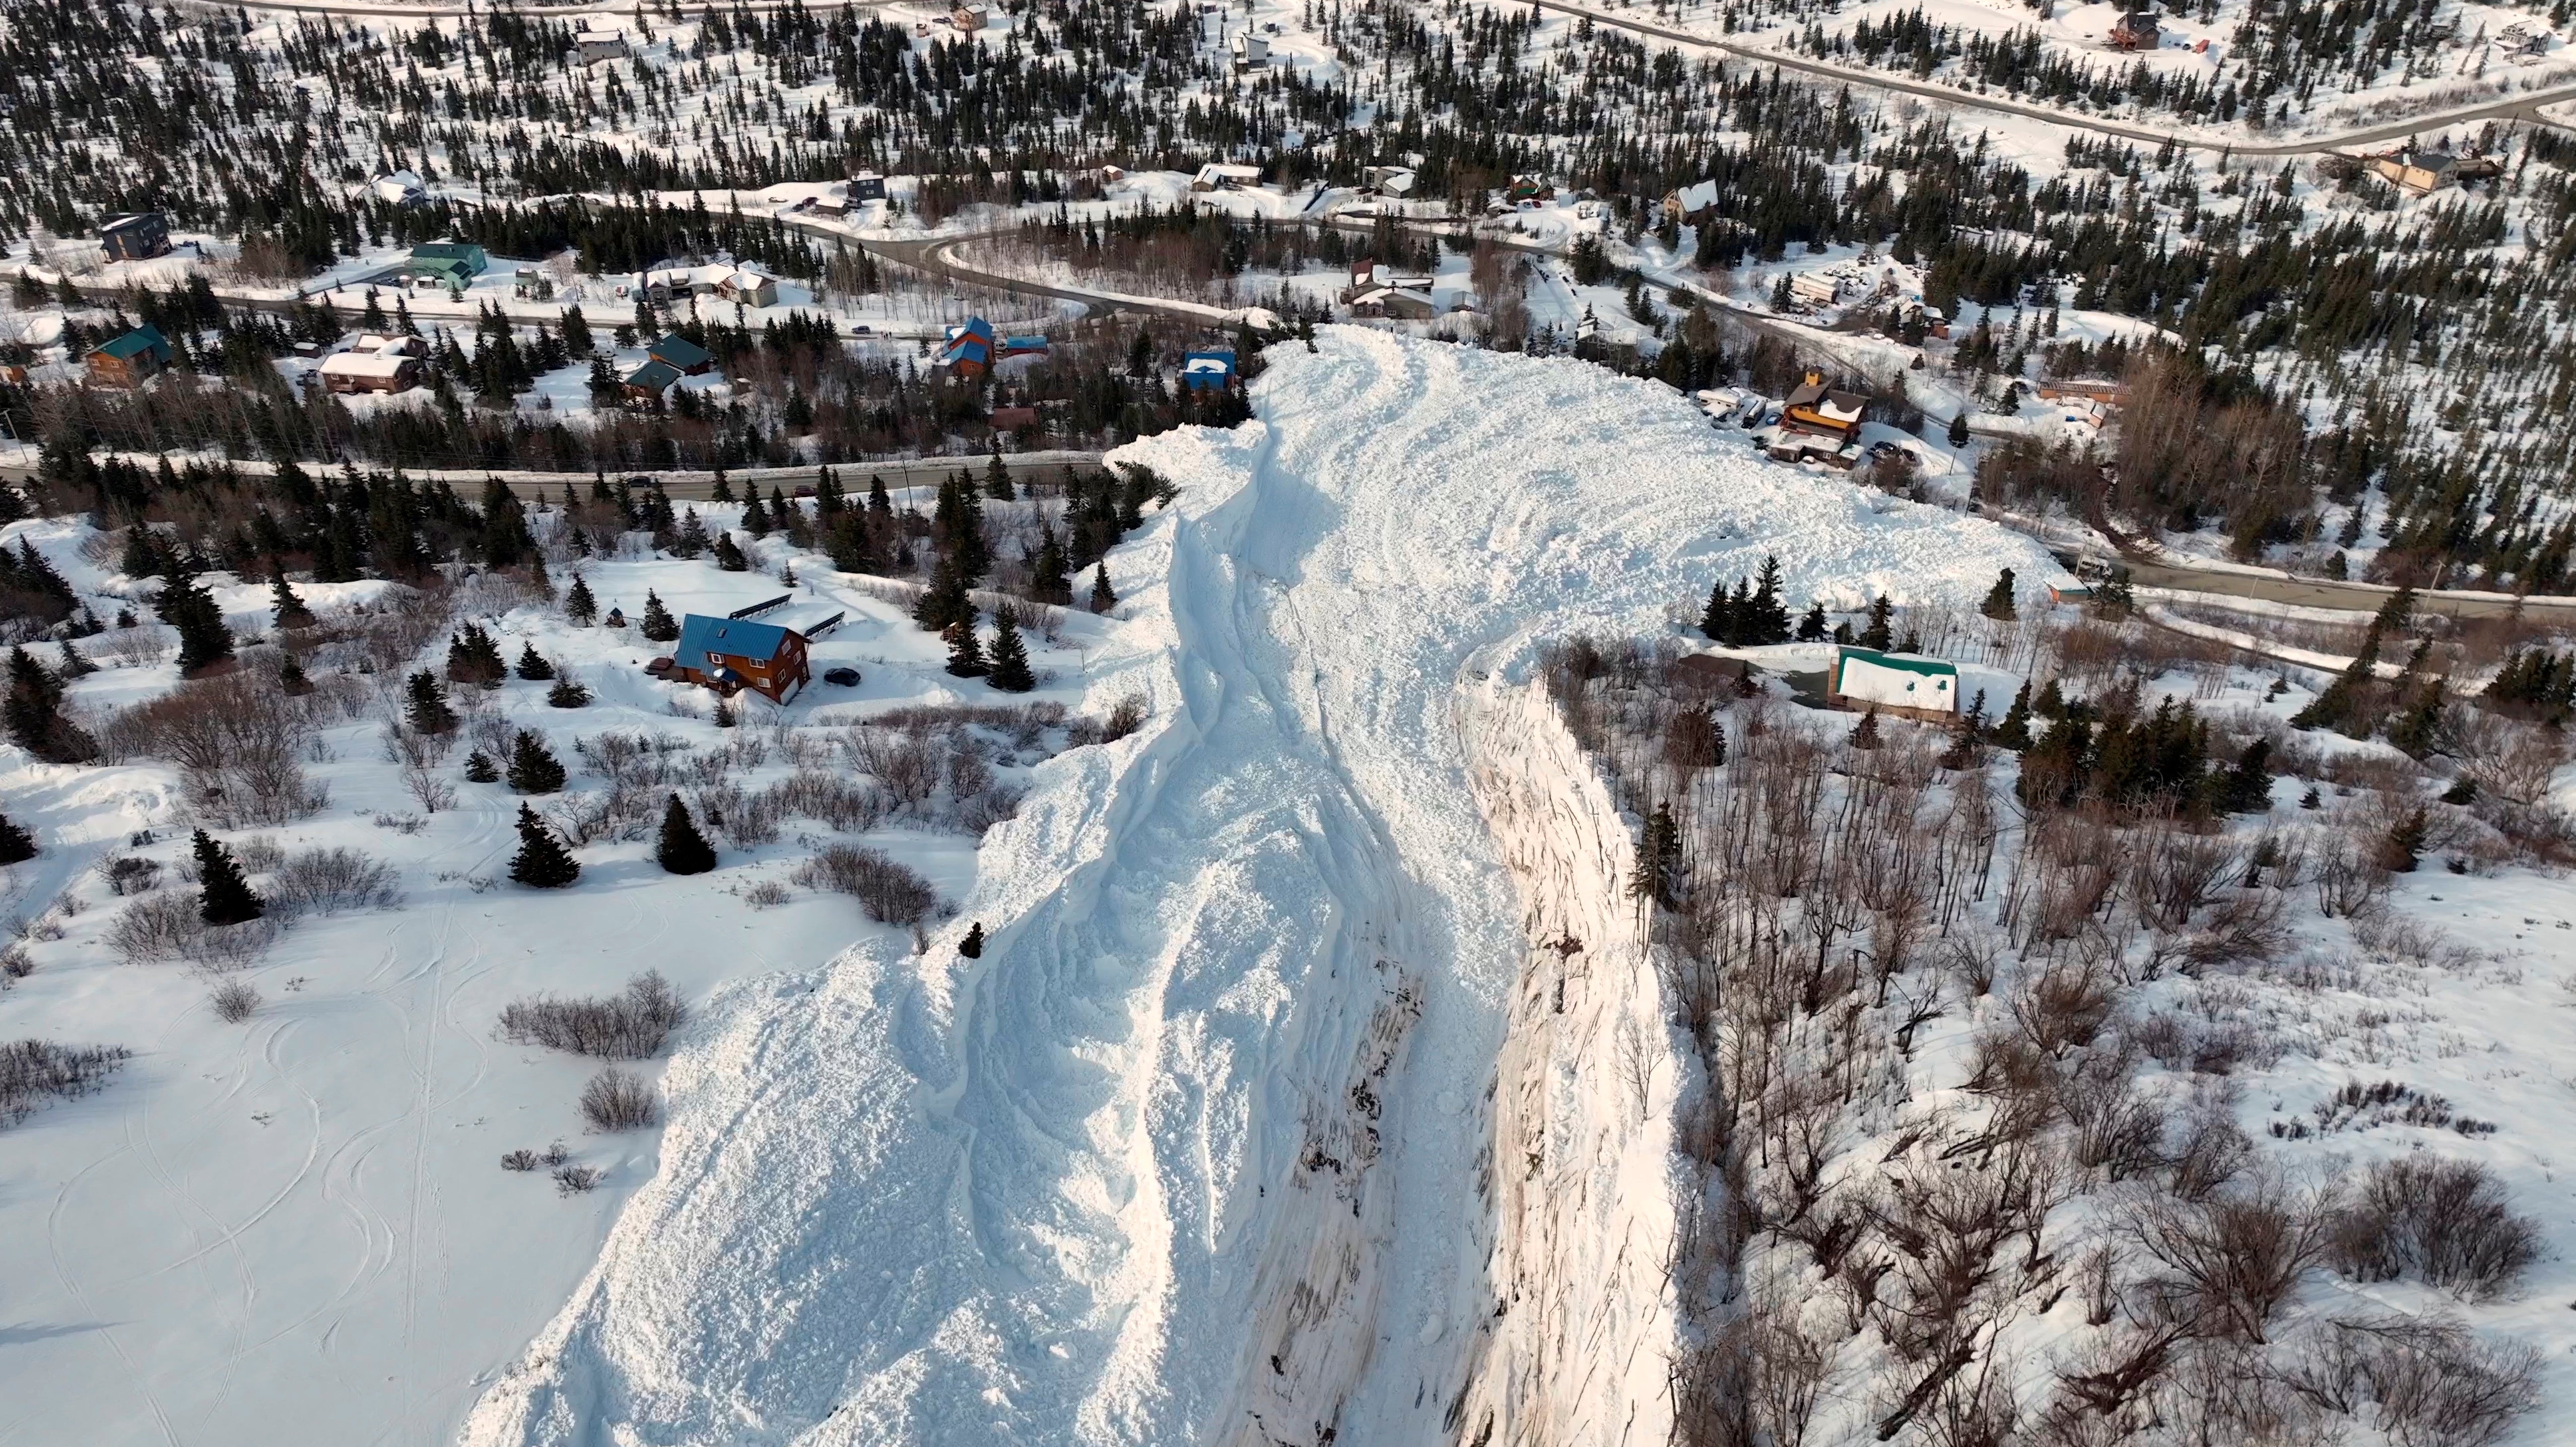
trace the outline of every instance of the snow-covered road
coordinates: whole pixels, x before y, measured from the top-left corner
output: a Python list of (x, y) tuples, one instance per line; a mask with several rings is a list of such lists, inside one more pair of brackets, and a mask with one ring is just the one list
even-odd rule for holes
[[(1118, 454), (1177, 480), (1182, 499), (1110, 561), (1130, 594), (1112, 656), (1094, 661), (1095, 703), (1146, 690), (1155, 714), (1143, 735), (1048, 763), (1019, 819), (990, 835), (966, 911), (921, 960), (860, 951), (821, 971), (740, 985), (714, 1002), (666, 1079), (674, 1109), (656, 1181), (636, 1195), (575, 1299), (476, 1409), (469, 1442), (867, 1443), (1437, 1440), (1495, 1298), (1483, 1275), (1493, 1208), (1477, 1187), (1506, 998), (1525, 953), (1518, 904), (1472, 793), (1456, 708), (1476, 674), (1525, 672), (1536, 642), (1576, 631), (1655, 631), (1672, 606), (1779, 553), (1794, 602), (1875, 591), (1973, 602), (2005, 565), (2044, 577), (2046, 557), (2015, 534), (1760, 460), (1668, 389), (1588, 368), (1331, 328), (1315, 353), (1275, 347), (1248, 427), (1156, 437)], [(968, 919), (992, 935), (980, 962), (954, 957)]]

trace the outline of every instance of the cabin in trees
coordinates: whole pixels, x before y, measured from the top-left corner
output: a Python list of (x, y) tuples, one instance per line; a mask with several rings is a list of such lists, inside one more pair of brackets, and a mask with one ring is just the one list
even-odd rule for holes
[(682, 633), (672, 656), (654, 659), (647, 671), (665, 679), (710, 688), (729, 698), (747, 689), (780, 704), (790, 701), (810, 680), (809, 637), (838, 625), (842, 616), (837, 613), (803, 631), (777, 623), (756, 621), (750, 615), (772, 611), (790, 602), (787, 595), (722, 618), (691, 614), (683, 618)]
[(649, 408), (660, 403), (670, 388), (681, 380), (682, 373), (669, 363), (656, 359), (648, 359), (645, 363), (627, 374), (621, 381), (622, 400), (631, 408)]
[(2109, 33), (2109, 42), (2114, 49), (2125, 51), (2152, 50), (2160, 45), (2160, 25), (2153, 13), (2145, 10), (2135, 10), (2122, 14)]
[(370, 334), (361, 337), (352, 349), (325, 358), (318, 370), (327, 391), (334, 393), (399, 393), (419, 384), (423, 366), (417, 341), (407, 336), (390, 338)]
[(1375, 287), (1353, 296), (1350, 305), (1354, 318), (1377, 319), (1428, 320), (1438, 315), (1437, 300), (1427, 292), (1397, 287)]
[(958, 377), (971, 378), (983, 375), (999, 362), (1022, 356), (1046, 356), (1049, 351), (1049, 341), (1043, 336), (999, 337), (989, 322), (980, 317), (971, 317), (965, 322), (947, 327), (938, 362)]
[(616, 32), (582, 32), (576, 36), (575, 42), (581, 63), (587, 65), (602, 61), (624, 58), (630, 53), (624, 34)]
[(483, 247), (472, 243), (441, 241), (422, 244), (413, 248), (405, 267), (415, 282), (426, 281), (461, 288), (488, 268), (488, 257)]
[(94, 384), (125, 388), (137, 387), (170, 366), (175, 353), (165, 336), (149, 324), (134, 328), (91, 351), (86, 358), (88, 379)]
[(658, 338), (646, 346), (647, 355), (653, 361), (663, 363), (683, 375), (694, 376), (708, 374), (714, 370), (715, 360), (710, 352), (685, 337), (674, 333)]
[(2390, 152), (2366, 158), (2368, 169), (2414, 194), (2427, 194), (2445, 187), (2474, 180), (2493, 178), (2501, 172), (2501, 164), (2490, 158), (2458, 158), (2444, 152)]
[(849, 179), (847, 196), (852, 203), (887, 200), (885, 178), (880, 174), (873, 172), (860, 172)]
[(1190, 189), (1194, 192), (1237, 190), (1257, 186), (1261, 180), (1261, 168), (1257, 166), (1216, 162), (1210, 162), (1203, 165), (1191, 180)]
[(1802, 434), (1848, 443), (1857, 437), (1867, 401), (1862, 396), (1829, 388), (1820, 372), (1810, 371), (1785, 401), (1780, 427), (1783, 434)]
[(1697, 225), (1714, 213), (1718, 198), (1718, 183), (1713, 180), (1705, 180), (1683, 186), (1667, 194), (1662, 205), (1667, 218), (1678, 223)]
[(401, 170), (378, 177), (371, 183), (372, 193), (377, 200), (396, 207), (409, 207), (425, 204), (429, 199), (429, 193), (421, 178), (410, 170)]
[(1941, 659), (1889, 653), (1852, 646), (1838, 647), (1827, 678), (1826, 701), (1829, 707), (1857, 711), (1872, 711), (1933, 722), (1954, 721), (1961, 710), (1959, 677), (1956, 665)]
[(977, 0), (972, 3), (961, 3), (953, 6), (949, 15), (950, 24), (961, 33), (970, 34), (980, 33), (989, 24), (989, 7)]
[(112, 216), (101, 228), (101, 245), (108, 261), (129, 261), (149, 259), (170, 253), (172, 245), (165, 217), (159, 211)]

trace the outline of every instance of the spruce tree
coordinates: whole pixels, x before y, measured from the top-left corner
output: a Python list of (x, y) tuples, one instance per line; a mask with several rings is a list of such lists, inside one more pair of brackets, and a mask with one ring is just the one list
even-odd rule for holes
[(1730, 642), (1736, 630), (1733, 600), (1723, 578), (1712, 583), (1699, 625), (1701, 631), (1710, 639), (1722, 643)]
[(564, 611), (568, 620), (580, 626), (589, 627), (597, 617), (596, 601), (583, 576), (576, 570), (570, 587), (564, 598)]
[(548, 691), (547, 701), (550, 706), (562, 709), (584, 708), (592, 699), (591, 690), (567, 675), (557, 679)]
[(748, 500), (745, 505), (741, 525), (754, 539), (765, 538), (771, 530), (771, 523), (768, 511), (757, 490), (755, 487), (748, 489)]
[(985, 486), (986, 496), (997, 501), (1011, 501), (1016, 499), (1017, 493), (1010, 472), (997, 451), (991, 457), (986, 471)]
[(2025, 681), (2017, 691), (2003, 718), (1992, 732), (1992, 742), (2001, 747), (2018, 752), (2027, 750), (2031, 745), (2030, 720), (2032, 716), (2030, 685)]
[(961, 957), (969, 959), (979, 959), (984, 950), (985, 936), (980, 921), (972, 922), (967, 935), (962, 938), (958, 947), (958, 952)]
[(1071, 585), (1066, 575), (1066, 557), (1051, 523), (1042, 526), (1041, 541), (1033, 564), (1030, 591), (1033, 600), (1058, 605), (1069, 605), (1072, 599)]
[(1117, 604), (1118, 596), (1111, 586), (1104, 559), (1097, 566), (1089, 598), (1089, 610), (1095, 614), (1106, 614)]
[(290, 697), (298, 697), (310, 694), (314, 686), (296, 658), (291, 654), (282, 654), (277, 673), (278, 683), (282, 693)]
[(1021, 693), (1033, 690), (1036, 684), (1022, 637), (1009, 611), (1001, 610), (996, 613), (995, 635), (991, 646), (988, 682), (998, 691)]
[(192, 845), (201, 883), (199, 910), (201, 920), (210, 925), (221, 926), (237, 924), (260, 918), (264, 913), (264, 902), (251, 888), (240, 866), (228, 849), (201, 828), (193, 833)]
[(1659, 803), (1644, 828), (1627, 889), (1631, 897), (1669, 908), (1676, 903), (1682, 854), (1679, 828), (1668, 802)]
[(504, 679), (507, 669), (496, 642), (489, 633), (470, 621), (452, 635), (444, 666), (447, 679), (454, 682), (496, 686)]
[(311, 626), (315, 620), (310, 609), (290, 585), (282, 566), (278, 566), (273, 575), (272, 603), (273, 623), (278, 630), (300, 629)]
[(1829, 625), (1824, 605), (1819, 601), (1812, 604), (1810, 610), (1801, 618), (1796, 631), (1796, 640), (1800, 642), (1821, 642), (1829, 637)]
[(717, 866), (715, 850), (699, 832), (679, 796), (675, 793), (670, 796), (658, 838), (656, 859), (665, 872), (677, 875), (692, 875), (710, 871)]
[(2271, 746), (2267, 739), (2257, 738), (2246, 746), (2234, 767), (2219, 777), (2224, 781), (2219, 791), (2221, 810), (2233, 813), (2255, 813), (2268, 811), (2271, 806), (2272, 779), (2268, 765)]
[(2393, 873), (2410, 873), (2418, 867), (2421, 853), (2429, 832), (2429, 823), (2426, 810), (2418, 806), (2396, 824), (2383, 842), (2381, 850), (2381, 863)]
[(1865, 712), (1850, 737), (1851, 747), (1860, 750), (1873, 750), (1881, 746), (1881, 737), (1877, 710), (1873, 708)]
[(545, 794), (559, 791), (566, 783), (566, 771), (538, 736), (523, 729), (516, 732), (507, 777), (512, 791), (524, 794)]
[(1743, 624), (1747, 642), (1755, 646), (1785, 643), (1791, 640), (1790, 618), (1781, 594), (1781, 572), (1777, 554), (1767, 554), (1759, 571)]
[(671, 615), (656, 593), (648, 589), (648, 596), (640, 628), (641, 636), (649, 641), (660, 642), (675, 641), (680, 636), (681, 626)]
[(529, 805), (522, 803), (516, 824), (521, 844), (510, 865), (510, 879), (528, 887), (548, 889), (565, 887), (576, 881), (580, 872), (580, 865)]
[(490, 783), (498, 781), (501, 777), (498, 765), (485, 753), (479, 749), (469, 752), (463, 766), (463, 775), (467, 781), (477, 783)]
[(194, 577), (181, 576), (166, 586), (155, 605), (159, 617), (176, 628), (180, 635), (179, 666), (183, 674), (192, 675), (233, 658), (235, 642), (218, 606)]
[(1876, 651), (1889, 651), (1892, 646), (1892, 602), (1886, 595), (1880, 594), (1873, 600), (1868, 611), (1866, 625), (1858, 634), (1855, 640), (1858, 646)]
[(452, 731), (457, 725), (456, 715), (448, 704), (439, 680), (426, 670), (410, 674), (406, 687), (406, 709), (410, 724), (416, 732), (426, 735), (442, 735)]
[(5, 814), (0, 814), (0, 866), (10, 865), (34, 857), (39, 851), (31, 831), (9, 820)]
[(1948, 425), (1947, 434), (1948, 445), (1954, 450), (1965, 448), (1970, 443), (1971, 436), (1966, 413), (1963, 409), (1954, 414)]
[(523, 680), (534, 681), (552, 680), (557, 674), (551, 662), (534, 650), (533, 642), (523, 643), (523, 652), (515, 667), (516, 675)]
[(8, 692), (4, 708), (9, 739), (40, 759), (60, 763), (78, 762), (90, 756), (86, 736), (61, 715), (62, 682), (22, 646), (12, 647), (8, 661)]
[(977, 677), (989, 673), (990, 667), (984, 656), (975, 623), (975, 615), (971, 607), (966, 615), (950, 625), (947, 636), (951, 647), (946, 669), (949, 674), (960, 677)]
[(1980, 612), (1988, 618), (2003, 621), (2012, 621), (2018, 617), (2015, 596), (2015, 574), (2011, 568), (2001, 570), (1995, 583), (1980, 606)]
[(59, 676), (67, 682), (99, 671), (97, 666), (85, 658), (77, 649), (73, 641), (67, 638), (60, 644), (61, 658)]

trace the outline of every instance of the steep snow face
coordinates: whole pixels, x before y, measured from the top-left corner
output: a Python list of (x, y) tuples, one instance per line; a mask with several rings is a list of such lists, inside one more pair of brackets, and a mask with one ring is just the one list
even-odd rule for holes
[[(1487, 1264), (1497, 1208), (1484, 1181), (1490, 1093), (1531, 938), (1469, 776), (1461, 691), (1525, 673), (1536, 642), (1580, 630), (1634, 633), (1777, 551), (1794, 601), (1820, 591), (1973, 601), (2002, 567), (2046, 568), (2037, 547), (1992, 527), (1759, 461), (1668, 390), (1584, 367), (1327, 328), (1315, 353), (1279, 347), (1245, 429), (1165, 435), (1121, 452), (1180, 483), (1181, 501), (1110, 561), (1130, 615), (1092, 671), (1095, 707), (1144, 691), (1154, 707), (1144, 734), (1043, 765), (1021, 817), (990, 835), (962, 916), (918, 959), (863, 949), (824, 970), (732, 990), (667, 1078), (673, 1109), (658, 1179), (635, 1197), (575, 1299), (477, 1408), (469, 1442), (1156, 1442), (1431, 1441), (1455, 1430), (1498, 1298)], [(1551, 1361), (1528, 1390), (1576, 1392), (1581, 1359)], [(980, 961), (954, 954), (969, 920), (990, 937)]]

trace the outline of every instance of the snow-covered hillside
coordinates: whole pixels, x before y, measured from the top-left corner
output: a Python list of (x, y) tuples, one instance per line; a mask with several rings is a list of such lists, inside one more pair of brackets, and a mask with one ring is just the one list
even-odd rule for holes
[[(1279, 347), (1243, 430), (1168, 434), (1126, 450), (1181, 484), (1181, 500), (1115, 557), (1130, 614), (1089, 666), (1095, 692), (1149, 688), (1155, 719), (1140, 736), (1042, 765), (1018, 818), (990, 834), (957, 925), (980, 919), (992, 938), (980, 961), (956, 958), (953, 928), (922, 963), (872, 941), (824, 969), (734, 987), (669, 1072), (673, 1112), (657, 1178), (631, 1201), (590, 1279), (473, 1414), (469, 1442), (1001, 1442), (1427, 1440), (1478, 1371), (1530, 1373), (1486, 1348), (1494, 1203), (1480, 1193), (1491, 1087), (1529, 941), (1513, 883), (1470, 783), (1461, 690), (1525, 673), (1536, 642), (1575, 631), (1658, 628), (1672, 604), (1779, 553), (1792, 597), (1883, 588), (1901, 598), (1969, 602), (2006, 566), (2045, 575), (2037, 547), (1998, 529), (1727, 450), (1684, 398), (1590, 368), (1328, 328), (1315, 354)], [(1574, 1356), (1541, 1364), (1538, 1392), (1621, 1391)]]

